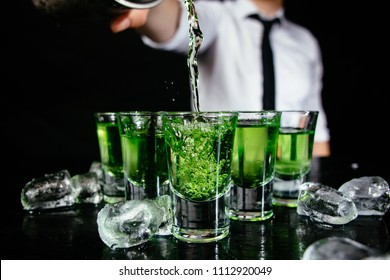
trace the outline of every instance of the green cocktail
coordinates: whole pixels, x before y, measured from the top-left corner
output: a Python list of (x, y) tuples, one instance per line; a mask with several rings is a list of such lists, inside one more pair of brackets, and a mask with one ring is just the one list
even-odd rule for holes
[(152, 135), (144, 135), (122, 135), (121, 142), (122, 140), (124, 167), (124, 171), (127, 176), (129, 190), (128, 195), (128, 199), (141, 199), (145, 197), (152, 198), (167, 193), (167, 184), (168, 176), (166, 156), (165, 141), (162, 134)]
[(173, 204), (174, 220), (173, 233), (175, 237), (188, 242), (209, 242), (218, 240), (226, 236), (229, 232), (228, 199), (231, 176), (231, 161), (234, 137), (237, 118), (237, 113), (231, 112), (221, 113), (191, 112), (163, 113), (163, 124), (165, 139), (167, 146), (170, 185)]
[(258, 112), (239, 112), (238, 121), (234, 143), (234, 149), (232, 167), (232, 177), (233, 185), (231, 195), (231, 204), (230, 217), (235, 220), (254, 221), (265, 220), (273, 216), (272, 201), (272, 181), (274, 177), (274, 168), (276, 156), (276, 146), (279, 132), (280, 120), (280, 113), (272, 111), (260, 111)]
[(124, 200), (125, 196), (124, 181), (122, 154), (118, 126), (116, 120), (116, 113), (112, 112), (100, 112), (95, 114), (98, 141), (100, 153), (100, 160), (102, 164), (103, 175), (101, 179), (103, 192), (105, 202), (112, 203)]
[[(181, 197), (191, 201), (206, 201), (213, 200), (227, 191), (229, 185), (230, 175), (230, 161), (231, 147), (233, 144), (232, 129), (228, 126), (221, 126), (217, 128), (214, 124), (209, 124), (200, 122), (187, 125), (173, 123), (166, 129), (167, 143), (170, 148), (169, 150), (172, 169), (172, 188), (175, 193)], [(219, 150), (225, 151), (225, 154), (219, 154)]]
[(234, 145), (234, 152), (232, 168), (232, 177), (235, 185), (240, 187), (255, 188), (263, 185), (273, 180), (274, 174), (275, 154), (279, 125), (267, 126), (256, 126), (239, 125), (236, 131), (236, 135)]
[(275, 168), (275, 178), (273, 188), (273, 204), (283, 206), (296, 207), (299, 193), (299, 186), (306, 181), (311, 169), (312, 153), (313, 149), (315, 132), (318, 115), (318, 111), (282, 111), (281, 124), (278, 141)]
[(107, 172), (109, 172), (113, 175), (122, 175), (123, 171), (122, 153), (120, 143), (120, 139), (118, 127), (115, 123), (97, 123), (97, 132), (100, 152), (101, 158), (101, 162), (105, 167)]
[(280, 128), (277, 152), (277, 161), (275, 167), (275, 171), (278, 177), (282, 179), (295, 179), (307, 174), (310, 170), (312, 157), (312, 152), (315, 132), (311, 130), (291, 128)]
[(165, 141), (162, 129), (161, 117), (160, 113), (137, 111), (132, 112), (119, 112), (119, 122), (121, 137), (121, 141), (123, 162), (123, 166), (126, 179), (126, 199), (130, 200), (134, 199), (153, 198), (168, 193), (168, 172)]

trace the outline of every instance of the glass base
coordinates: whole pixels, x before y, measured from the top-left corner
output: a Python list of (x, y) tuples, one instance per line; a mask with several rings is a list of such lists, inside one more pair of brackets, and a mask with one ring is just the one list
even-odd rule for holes
[(126, 200), (133, 200), (152, 199), (158, 197), (158, 196), (167, 195), (169, 194), (169, 181), (165, 180), (162, 184), (158, 184), (159, 180), (156, 180), (156, 184), (154, 185), (142, 186), (138, 186), (134, 184), (128, 179), (126, 179), (126, 183), (125, 194)]
[(230, 216), (229, 214), (231, 220), (248, 221), (263, 221), (269, 219), (273, 216), (272, 193), (272, 187), (273, 181), (267, 183), (262, 186), (256, 187), (251, 187), (243, 188), (245, 187), (232, 186), (231, 191), (231, 195)]
[(251, 222), (264, 221), (269, 219), (273, 217), (273, 212), (272, 210), (270, 211), (263, 211), (257, 212), (253, 211), (249, 212), (241, 211), (230, 211), (230, 219), (240, 221), (247, 221)]
[(229, 226), (230, 224), (228, 213), (229, 191), (215, 200), (198, 202), (186, 200), (172, 192), (171, 195), (173, 203), (173, 207), (174, 219), (172, 231), (173, 236), (182, 241), (190, 243), (205, 243), (217, 241), (227, 236), (230, 230)]
[(105, 173), (104, 178), (105, 179), (101, 181), (101, 185), (104, 196), (103, 195), (103, 200), (108, 203), (113, 203), (126, 200), (125, 199), (125, 188), (124, 183), (125, 185), (124, 177), (122, 176), (115, 176), (109, 173)]
[(291, 180), (284, 180), (275, 177), (273, 187), (273, 205), (277, 206), (296, 207), (297, 207), (297, 201), (299, 193), (299, 187), (301, 184), (304, 178), (300, 178)]
[(173, 236), (182, 241), (190, 243), (205, 243), (214, 242), (222, 239), (229, 235), (229, 226), (226, 226), (222, 228), (221, 227), (216, 230), (210, 229), (194, 229), (180, 228), (176, 226), (173, 226), (173, 230), (172, 232)]
[(293, 199), (281, 198), (273, 198), (273, 205), (276, 206), (283, 206), (287, 207), (296, 208), (297, 206), (297, 198)]
[(118, 202), (125, 201), (125, 197), (124, 195), (122, 196), (112, 196), (104, 195), (103, 198), (104, 202), (108, 203), (109, 204), (117, 203)]

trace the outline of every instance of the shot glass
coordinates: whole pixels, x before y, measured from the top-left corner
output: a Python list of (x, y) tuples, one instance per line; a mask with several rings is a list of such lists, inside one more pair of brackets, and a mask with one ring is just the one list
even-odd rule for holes
[(100, 158), (102, 166), (102, 176), (101, 180), (102, 184), (103, 198), (106, 203), (113, 203), (125, 200), (125, 190), (122, 155), (120, 139), (118, 126), (115, 112), (95, 112), (95, 118), (97, 129), (97, 134), (100, 152)]
[(311, 165), (312, 155), (316, 125), (319, 111), (281, 111), (281, 123), (279, 133), (276, 157), (275, 170), (275, 178), (273, 188), (273, 204), (281, 206), (296, 207), (299, 190), (299, 186), (303, 183), (307, 181), (307, 177), (311, 169)]
[(152, 198), (169, 193), (168, 166), (166, 154), (166, 149), (162, 125), (161, 112), (139, 111), (130, 111), (128, 112), (119, 112), (118, 117), (122, 151), (123, 163), (123, 168), (125, 176), (126, 186), (125, 192), (126, 196), (126, 200)]
[(167, 147), (170, 187), (173, 206), (173, 235), (180, 240), (192, 243), (205, 243), (219, 240), (229, 235), (229, 191), (231, 179), (231, 164), (234, 138), (238, 112), (164, 112), (163, 117), (163, 126), (165, 139)]
[(279, 132), (281, 112), (273, 111), (255, 111), (251, 112), (239, 112), (237, 126), (234, 143), (232, 169), (232, 178), (230, 218), (234, 220), (247, 221), (261, 221), (269, 219), (273, 216), (272, 192), (272, 182), (274, 178), (275, 171), (276, 147)]

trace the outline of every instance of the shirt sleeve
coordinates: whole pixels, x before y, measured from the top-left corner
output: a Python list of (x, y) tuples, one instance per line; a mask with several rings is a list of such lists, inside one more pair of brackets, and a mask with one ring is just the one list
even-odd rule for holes
[[(210, 1), (198, 0), (195, 4), (201, 31), (202, 31), (204, 39), (201, 46), (200, 52), (209, 47), (217, 34), (218, 24), (219, 21), (223, 12), (222, 9), (223, 5), (218, 1)], [(189, 31), (188, 12), (183, 1), (178, 0), (181, 6), (181, 13), (177, 32), (167, 41), (161, 43), (155, 42), (146, 36), (141, 34), (141, 38), (144, 44), (150, 47), (163, 50), (172, 51), (183, 54), (188, 53), (189, 43)]]
[(316, 39), (313, 39), (315, 51), (315, 58), (313, 61), (313, 75), (312, 79), (313, 83), (313, 87), (312, 90), (314, 94), (314, 98), (312, 100), (313, 104), (308, 105), (314, 108), (318, 108), (319, 112), (318, 120), (317, 121), (315, 137), (315, 141), (322, 142), (329, 141), (330, 139), (329, 130), (327, 124), (327, 120), (325, 111), (323, 107), (322, 100), (322, 95), (323, 81), (322, 83), (323, 75), (323, 66), (321, 52), (320, 47)]

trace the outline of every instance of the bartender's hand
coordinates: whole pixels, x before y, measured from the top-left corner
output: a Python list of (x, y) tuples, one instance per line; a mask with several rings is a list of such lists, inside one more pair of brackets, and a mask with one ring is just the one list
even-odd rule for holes
[(111, 21), (111, 30), (115, 33), (123, 31), (127, 29), (136, 29), (141, 34), (147, 37), (151, 40), (158, 43), (165, 42), (170, 39), (177, 31), (182, 13), (182, 9), (180, 0), (164, 0), (159, 4), (149, 9), (131, 9), (118, 16)]
[(123, 31), (130, 28), (139, 28), (143, 26), (145, 24), (149, 14), (150, 9), (129, 9), (129, 10), (123, 13), (119, 16), (115, 18), (112, 20), (110, 25), (113, 32), (116, 33)]

